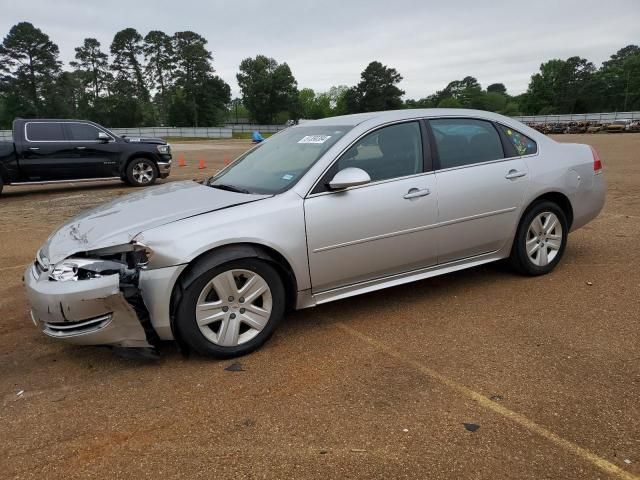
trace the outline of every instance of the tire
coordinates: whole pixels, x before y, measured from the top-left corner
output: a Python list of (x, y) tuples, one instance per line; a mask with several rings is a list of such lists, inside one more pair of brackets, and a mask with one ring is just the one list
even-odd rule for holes
[[(255, 350), (265, 343), (275, 330), (285, 312), (285, 290), (281, 279), (275, 268), (265, 261), (252, 258), (231, 261), (212, 268), (198, 276), (184, 291), (176, 312), (175, 326), (182, 341), (200, 354), (219, 358), (229, 358), (247, 354)], [(242, 295), (253, 296), (266, 286), (267, 291), (251, 299)], [(197, 313), (197, 305), (209, 304), (209, 308), (199, 308)], [(233, 275), (234, 285), (230, 283), (229, 274)]]
[(158, 177), (158, 171), (154, 162), (146, 158), (135, 158), (128, 163), (126, 170), (126, 180), (129, 185), (139, 187), (149, 186), (155, 183)]
[(546, 274), (552, 271), (561, 259), (566, 247), (568, 232), (568, 223), (564, 211), (556, 204), (550, 201), (540, 201), (532, 206), (521, 219), (514, 241), (510, 258), (510, 262), (515, 269), (525, 275), (534, 276)]
[(0, 176), (0, 194), (1, 196), (4, 184), (2, 179)]

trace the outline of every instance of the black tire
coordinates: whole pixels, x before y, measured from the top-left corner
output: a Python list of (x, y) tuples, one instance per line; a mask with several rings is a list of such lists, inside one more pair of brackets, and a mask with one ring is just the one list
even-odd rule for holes
[[(286, 303), (283, 283), (276, 269), (265, 261), (253, 258), (245, 258), (231, 261), (212, 268), (200, 275), (190, 283), (184, 291), (176, 311), (175, 327), (178, 331), (181, 340), (195, 351), (203, 355), (219, 358), (230, 358), (247, 354), (257, 349), (269, 339), (284, 315)], [(206, 337), (196, 322), (196, 306), (200, 295), (211, 280), (220, 274), (230, 270), (245, 270), (256, 273), (265, 280), (270, 290), (272, 304), (271, 313), (264, 328), (255, 336), (244, 343), (234, 346), (223, 346), (215, 343)], [(213, 323), (211, 328), (222, 328)], [(229, 315), (234, 311), (229, 308)]]
[[(129, 185), (137, 187), (143, 187), (153, 185), (156, 181), (158, 177), (158, 169), (154, 162), (146, 158), (134, 158), (128, 163), (126, 170), (126, 180)], [(138, 172), (144, 172), (144, 175), (139, 174)]]
[(4, 184), (2, 179), (0, 176), (0, 194), (1, 196)]
[[(549, 201), (540, 201), (531, 206), (523, 216), (518, 227), (510, 257), (510, 263), (516, 270), (522, 274), (532, 276), (544, 275), (552, 271), (562, 258), (566, 246), (568, 235), (568, 224), (566, 216), (563, 210), (556, 203)], [(542, 214), (544, 219), (547, 213), (553, 213), (557, 218), (560, 224), (562, 231), (560, 237), (560, 247), (550, 261), (544, 265), (537, 265), (530, 257), (527, 253), (526, 245), (528, 241), (538, 241), (529, 234), (529, 228), (536, 217)], [(547, 248), (543, 241), (542, 246), (537, 246), (538, 250), (545, 248), (546, 252), (550, 252), (554, 249)]]

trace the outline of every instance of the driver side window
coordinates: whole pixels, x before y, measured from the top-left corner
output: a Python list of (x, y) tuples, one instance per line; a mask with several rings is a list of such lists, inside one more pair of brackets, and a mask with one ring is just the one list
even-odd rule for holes
[(368, 173), (373, 182), (412, 175), (423, 171), (423, 162), (422, 139), (419, 123), (415, 121), (387, 126), (368, 134), (347, 150), (337, 162), (337, 168), (331, 168), (333, 175), (343, 169), (350, 167), (360, 168)]

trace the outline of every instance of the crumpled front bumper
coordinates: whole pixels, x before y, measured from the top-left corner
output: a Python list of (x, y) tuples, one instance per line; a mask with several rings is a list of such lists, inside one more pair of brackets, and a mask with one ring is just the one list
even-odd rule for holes
[(106, 345), (124, 347), (150, 347), (144, 329), (133, 308), (124, 297), (119, 287), (119, 275), (115, 274), (87, 280), (60, 282), (48, 280), (48, 272), (42, 272), (34, 265), (30, 265), (24, 275), (24, 281), (34, 323), (47, 335), (54, 338), (81, 345)]

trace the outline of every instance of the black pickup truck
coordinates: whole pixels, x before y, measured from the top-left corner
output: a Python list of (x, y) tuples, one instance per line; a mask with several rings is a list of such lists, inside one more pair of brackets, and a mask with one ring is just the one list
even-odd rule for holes
[(156, 138), (145, 138), (121, 137), (93, 122), (80, 120), (42, 119), (16, 119), (13, 123), (13, 142), (0, 142), (0, 194), (4, 185), (22, 185), (119, 179), (133, 186), (147, 186), (153, 184), (157, 178), (165, 178), (169, 175), (171, 167), (171, 147), (164, 140)]

